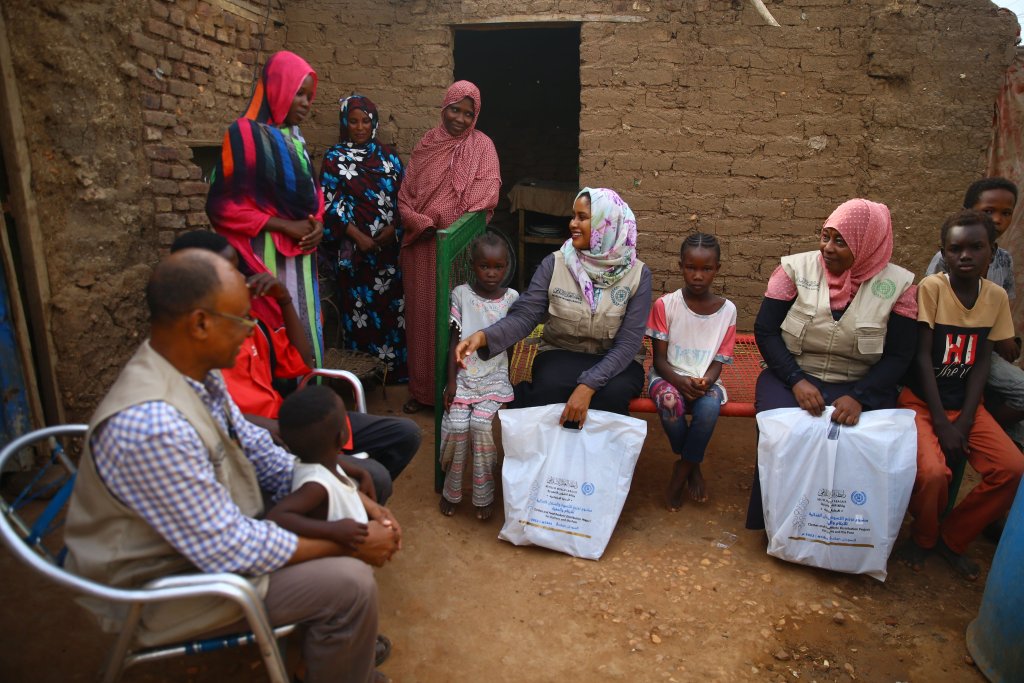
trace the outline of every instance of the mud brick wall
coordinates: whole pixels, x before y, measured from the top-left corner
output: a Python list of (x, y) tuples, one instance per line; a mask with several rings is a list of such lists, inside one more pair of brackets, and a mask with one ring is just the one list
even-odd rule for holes
[(892, 2), (888, 0), (802, 0), (767, 3), (782, 27), (768, 27), (747, 2), (718, 0), (611, 2), (527, 1), (511, 4), (497, 0), (370, 2), (303, 0), (286, 3), (287, 47), (305, 55), (321, 72), (321, 104), (307, 133), (318, 150), (335, 141), (336, 127), (332, 98), (355, 89), (375, 98), (384, 114), (383, 137), (407, 155), (423, 132), (437, 122), (437, 108), (452, 71), (452, 29), (504, 16), (514, 22), (581, 20), (581, 86), (580, 183), (615, 187), (637, 212), (640, 256), (653, 270), (657, 291), (679, 287), (678, 249), (686, 233), (696, 229), (716, 234), (724, 245), (721, 290), (739, 306), (741, 328), (750, 329), (766, 282), (781, 255), (814, 248), (816, 232), (835, 206), (852, 196), (865, 196), (890, 205), (896, 234), (895, 261), (921, 274), (937, 244), (938, 226), (958, 206), (965, 187), (983, 172), (993, 103), (1001, 76), (1012, 56), (1016, 26), (987, 0)]
[[(983, 172), (993, 103), (1002, 73), (1012, 57), (1015, 27), (986, 1), (897, 3), (813, 0), (769, 4), (781, 27), (768, 27), (745, 3), (713, 2), (684, 3), (689, 11), (663, 11), (661, 23), (584, 25), (582, 40), (583, 118), (581, 140), (582, 173), (622, 189), (637, 212), (641, 233), (639, 250), (654, 272), (656, 287), (666, 291), (678, 286), (678, 248), (685, 233), (695, 228), (718, 235), (723, 247), (722, 291), (738, 305), (741, 328), (750, 329), (766, 283), (780, 256), (815, 247), (815, 234), (834, 207), (849, 197), (864, 196), (890, 205), (895, 233), (895, 261), (920, 274), (933, 253), (942, 219), (958, 207), (965, 187)], [(656, 4), (647, 16), (660, 14)]]
[[(396, 144), (406, 158), (423, 133), (438, 122), (438, 106), (453, 73), (453, 29), (500, 19), (511, 24), (580, 23), (580, 182), (618, 189), (638, 214), (641, 257), (651, 266), (659, 292), (679, 286), (676, 264), (679, 242), (694, 228), (717, 234), (722, 241), (725, 263), (719, 287), (740, 307), (740, 327), (749, 330), (766, 280), (781, 254), (812, 248), (815, 231), (836, 204), (857, 194), (888, 203), (894, 211), (896, 261), (920, 273), (934, 249), (941, 219), (958, 206), (964, 187), (983, 172), (994, 96), (1013, 51), (1014, 20), (997, 14), (989, 0), (772, 0), (767, 4), (782, 26), (768, 27), (746, 1), (736, 0), (460, 0), (273, 0), (262, 57), (283, 46), (302, 54), (319, 71), (320, 87), (312, 118), (303, 129), (317, 158), (337, 137), (336, 99), (356, 89), (373, 98), (382, 110), (381, 139)], [(25, 115), (36, 197), (46, 237), (59, 377), (70, 416), (84, 419), (147, 330), (141, 290), (151, 268), (178, 232), (205, 225), (203, 183), (191, 148), (219, 143), (225, 128), (246, 106), (263, 18), (256, 0), (5, 0), (2, 5)]]
[(312, 114), (302, 128), (318, 165), (326, 148), (337, 142), (339, 129), (337, 100), (355, 92), (365, 95), (374, 101), (381, 115), (377, 139), (396, 146), (406, 161), (421, 135), (439, 122), (441, 100), (452, 76), (452, 34), (447, 24), (454, 20), (448, 9), (458, 3), (425, 0), (372, 2), (365, 0), (328, 0), (321, 2), (288, 2), (285, 9), (286, 47), (306, 58), (318, 72), (319, 84)]
[[(207, 225), (204, 209), (206, 188), (190, 147), (199, 144), (219, 144), (226, 126), (246, 108), (263, 17), (246, 10), (250, 1), (134, 0), (63, 2), (56, 0), (5, 0), (3, 7), (24, 111), (36, 198), (47, 246), (46, 257), (52, 295), (52, 329), (59, 355), (58, 376), (69, 418), (85, 419), (148, 330), (143, 289), (153, 265), (179, 232)], [(279, 49), (284, 38), (278, 2), (274, 1), (264, 50)]]
[[(266, 56), (281, 47), (283, 35), (279, 11), (271, 10), (271, 22), (233, 9), (229, 2), (212, 3), (193, 0), (151, 0), (149, 15), (128, 37), (135, 50), (134, 76), (141, 89), (144, 153), (148, 160), (154, 226), (158, 231), (158, 243), (167, 248), (179, 232), (210, 226), (204, 210), (208, 188), (192, 148), (220, 146), (226, 127), (246, 109), (258, 73)], [(265, 24), (268, 32), (260, 52), (260, 34)]]

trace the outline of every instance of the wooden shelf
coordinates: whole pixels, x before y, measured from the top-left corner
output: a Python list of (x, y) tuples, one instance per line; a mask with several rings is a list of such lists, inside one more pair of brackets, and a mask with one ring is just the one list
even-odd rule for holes
[(559, 245), (565, 242), (568, 237), (568, 235), (560, 237), (543, 237), (528, 235), (524, 237), (523, 242), (527, 244), (542, 244)]
[(527, 284), (527, 265), (528, 261), (526, 251), (528, 245), (545, 245), (554, 246), (561, 245), (568, 237), (569, 232), (568, 227), (569, 217), (548, 216), (554, 223), (565, 223), (563, 236), (555, 237), (528, 235), (526, 221), (526, 210), (518, 209), (518, 252), (517, 256), (518, 274), (518, 289), (520, 293), (524, 291)]
[[(528, 259), (526, 254), (528, 245), (539, 245), (554, 246), (561, 245), (569, 236), (569, 222), (572, 215), (571, 208), (577, 192), (577, 182), (546, 181), (533, 179), (523, 179), (514, 186), (509, 194), (511, 208), (518, 213), (518, 285), (521, 293), (527, 284)], [(558, 226), (561, 230), (560, 235), (530, 235), (527, 231), (526, 213), (531, 213), (531, 223)]]

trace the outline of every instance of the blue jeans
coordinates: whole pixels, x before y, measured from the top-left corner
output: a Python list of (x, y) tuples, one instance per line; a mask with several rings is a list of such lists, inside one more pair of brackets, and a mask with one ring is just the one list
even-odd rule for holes
[(701, 463), (719, 416), (723, 396), (722, 388), (714, 384), (705, 395), (690, 403), (691, 419), (688, 424), (685, 414), (687, 405), (686, 400), (676, 388), (664, 379), (659, 378), (652, 382), (649, 392), (657, 407), (661, 422), (669, 441), (671, 449), (684, 460), (694, 463)]

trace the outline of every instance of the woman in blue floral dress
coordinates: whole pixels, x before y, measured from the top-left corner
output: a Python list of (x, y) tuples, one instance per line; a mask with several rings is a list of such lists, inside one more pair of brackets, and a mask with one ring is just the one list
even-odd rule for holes
[(325, 204), (323, 241), (320, 246), (322, 272), (336, 274), (338, 289), (338, 305), (345, 337), (344, 347), (370, 353), (387, 363), (389, 381), (404, 381), (408, 378), (404, 312), (404, 293), (398, 259), (402, 230), (397, 208), (397, 197), (403, 173), (401, 161), (393, 147), (376, 142), (379, 119), (376, 107), (367, 97), (353, 95), (340, 101), (340, 142), (326, 152), (321, 173)]

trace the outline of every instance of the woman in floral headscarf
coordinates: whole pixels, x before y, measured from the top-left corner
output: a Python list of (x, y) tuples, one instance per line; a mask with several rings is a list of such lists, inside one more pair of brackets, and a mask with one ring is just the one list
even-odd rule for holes
[[(243, 271), (253, 274), (270, 271), (285, 283), (313, 350), (314, 362), (318, 367), (322, 361), (322, 337), (317, 271), (314, 252), (322, 237), (323, 198), (298, 125), (308, 117), (316, 90), (317, 74), (306, 61), (294, 53), (281, 50), (268, 59), (246, 112), (230, 126), (225, 135), (221, 155), (208, 196), (206, 210), (214, 230), (225, 236), (241, 257)], [(272, 329), (281, 328), (284, 322), (279, 306), (271, 296), (253, 299), (252, 313)]]
[(528, 287), (504, 319), (459, 343), (455, 355), (461, 360), (476, 350), (483, 359), (505, 351), (543, 322), (544, 331), (532, 371), (533, 381), (515, 386), (514, 408), (566, 402), (560, 422), (584, 422), (589, 407), (627, 415), (630, 399), (640, 394), (644, 377), (642, 340), (651, 303), (652, 276), (647, 266), (636, 257), (637, 226), (634, 216), (627, 204), (613, 190), (584, 188), (575, 199), (569, 239), (539, 265)]
[(345, 334), (345, 347), (366, 352), (381, 359), (388, 366), (388, 380), (402, 381), (407, 378), (403, 286), (398, 261), (402, 229), (397, 208), (397, 199), (403, 173), (401, 159), (393, 148), (376, 141), (379, 117), (375, 103), (360, 95), (353, 95), (340, 101), (340, 142), (327, 151), (323, 161), (320, 182), (325, 196), (324, 238), (319, 250), (321, 269), (336, 276), (339, 309)]
[[(827, 405), (835, 406), (831, 419), (841, 424), (856, 425), (862, 411), (896, 407), (897, 386), (913, 359), (916, 350), (917, 328), (917, 304), (913, 273), (890, 263), (893, 241), (890, 213), (886, 205), (863, 199), (852, 199), (839, 206), (822, 225), (818, 250), (783, 257), (771, 277), (754, 327), (757, 343), (767, 366), (758, 379), (755, 396), (756, 412), (785, 407), (799, 407), (818, 417)], [(746, 525), (749, 529), (764, 529), (761, 487), (756, 471)]]
[(403, 225), (401, 260), (406, 296), (406, 320), (410, 377), (410, 399), (403, 408), (407, 412), (414, 412), (424, 405), (432, 405), (434, 401), (435, 323), (436, 291), (436, 231), (445, 229), (467, 212), (486, 211), (489, 220), (497, 203), (501, 181), (499, 162), (493, 143), (487, 135), (475, 129), (481, 107), (480, 93), (475, 85), (467, 81), (458, 81), (448, 89), (441, 108), (441, 122), (427, 132), (414, 149), (399, 196), (399, 208)]

